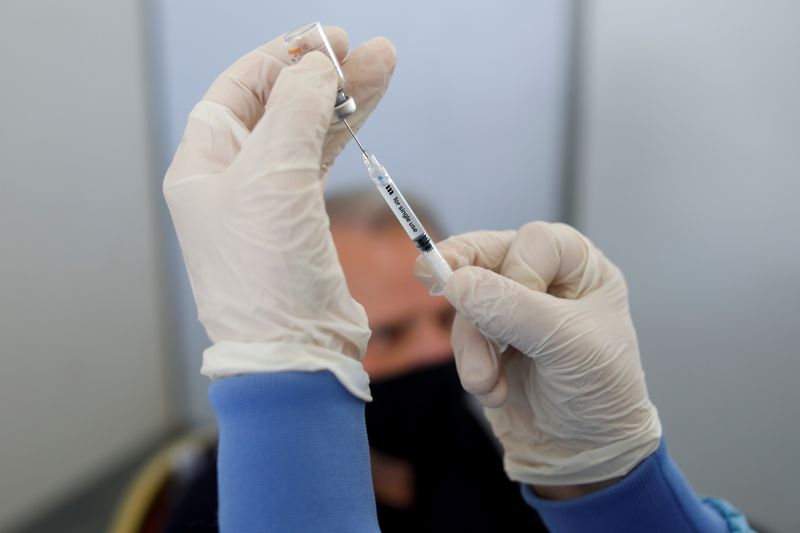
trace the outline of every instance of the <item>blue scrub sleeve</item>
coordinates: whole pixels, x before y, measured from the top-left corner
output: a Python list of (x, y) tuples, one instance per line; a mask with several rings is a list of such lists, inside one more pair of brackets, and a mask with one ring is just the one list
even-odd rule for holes
[[(222, 533), (275, 532), (378, 532), (364, 415), (364, 403), (347, 392), (330, 372), (275, 372), (226, 378), (212, 383), (209, 396), (218, 418), (220, 435), (218, 456), (219, 526)], [(721, 500), (700, 500), (669, 457), (663, 441), (657, 450), (622, 480), (603, 490), (583, 497), (565, 501), (549, 501), (538, 498), (529, 486), (522, 489), (524, 499), (539, 512), (550, 530), (556, 533), (613, 533), (752, 532), (741, 514)]]
[(663, 439), (657, 450), (620, 481), (602, 490), (582, 497), (559, 501), (539, 499), (530, 486), (522, 486), (522, 493), (525, 500), (539, 512), (544, 522), (551, 531), (561, 533), (639, 533), (743, 533), (752, 532), (743, 516), (725, 501), (712, 499), (702, 500), (695, 493), (669, 455)]
[(211, 384), (209, 396), (217, 415), (219, 426), (218, 475), (219, 499), (219, 526), (222, 533), (273, 532), (379, 532), (371, 477), (368, 446), (364, 418), (364, 403), (349, 393), (330, 372), (281, 372), (255, 374), (222, 379)]

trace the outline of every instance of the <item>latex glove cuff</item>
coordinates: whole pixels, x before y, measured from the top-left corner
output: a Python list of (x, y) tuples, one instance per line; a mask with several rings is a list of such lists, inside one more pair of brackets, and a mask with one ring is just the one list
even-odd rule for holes
[(366, 402), (372, 401), (369, 385), (369, 379), (360, 362), (338, 352), (313, 345), (284, 342), (256, 343), (225, 341), (220, 341), (204, 351), (201, 373), (213, 379), (218, 379), (236, 375), (256, 373), (298, 371), (306, 372), (325, 371), (331, 372), (351, 394)]

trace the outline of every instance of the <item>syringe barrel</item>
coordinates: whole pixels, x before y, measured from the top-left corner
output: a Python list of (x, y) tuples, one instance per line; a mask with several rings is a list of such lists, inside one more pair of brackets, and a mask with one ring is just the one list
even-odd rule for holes
[(363, 159), (371, 178), (405, 231), (412, 240), (430, 267), (432, 272), (439, 282), (438, 291), (445, 285), (447, 281), (452, 274), (452, 270), (440, 253), (419, 220), (386, 170), (377, 160), (374, 155), (371, 154)]
[[(419, 239), (427, 239), (427, 233), (419, 220), (403, 196), (386, 170), (378, 164), (379, 169), (374, 167), (368, 167), (370, 172), (370, 176), (388, 205), (392, 208), (392, 211), (410, 238), (416, 242)], [(369, 158), (376, 162), (373, 155)]]

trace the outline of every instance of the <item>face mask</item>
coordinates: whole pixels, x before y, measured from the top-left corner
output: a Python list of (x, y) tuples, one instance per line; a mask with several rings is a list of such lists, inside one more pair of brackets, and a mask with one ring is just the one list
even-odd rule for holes
[(380, 525), (384, 533), (399, 531), (455, 531), (466, 532), (545, 531), (535, 512), (522, 501), (518, 485), (508, 480), (503, 470), (500, 456), (492, 440), (467, 405), (466, 394), (461, 388), (454, 361), (371, 384), (373, 402), (366, 404), (366, 422), (370, 446), (375, 451), (404, 461), (413, 468), (414, 502), (410, 508), (394, 509), (377, 500)]
[(474, 424), (472, 415), (468, 412), (454, 362), (426, 368), (394, 378), (371, 383), (373, 402), (366, 404), (366, 421), (371, 448), (384, 453), (417, 464), (426, 463), (447, 450), (464, 426)]

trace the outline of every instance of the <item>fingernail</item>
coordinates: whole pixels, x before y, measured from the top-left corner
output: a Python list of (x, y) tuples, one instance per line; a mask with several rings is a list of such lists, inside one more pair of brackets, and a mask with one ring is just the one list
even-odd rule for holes
[(459, 277), (454, 274), (449, 280), (447, 284), (444, 287), (442, 293), (454, 307), (458, 308), (458, 294), (457, 285)]
[(440, 282), (436, 281), (433, 286), (429, 289), (429, 294), (432, 296), (442, 296), (444, 292), (444, 288), (442, 284)]
[(363, 46), (356, 49), (348, 59), (355, 58), (368, 57), (369, 59), (361, 62), (360, 68), (373, 72), (380, 72), (386, 74), (393, 72), (396, 62), (396, 50), (393, 44), (387, 39), (383, 37), (377, 37), (370, 40)]
[(436, 282), (436, 280), (431, 273), (425, 272), (415, 272), (417, 279), (423, 284), (430, 287)]
[(424, 284), (430, 286), (435, 280), (433, 276), (430, 268), (428, 264), (419, 256), (416, 260), (414, 266), (414, 273), (417, 278)]
[(395, 45), (388, 39), (381, 36), (372, 39), (370, 42), (372, 46), (376, 45), (385, 50), (381, 54), (383, 61), (385, 70), (388, 71), (393, 69), (395, 65), (397, 52)]

